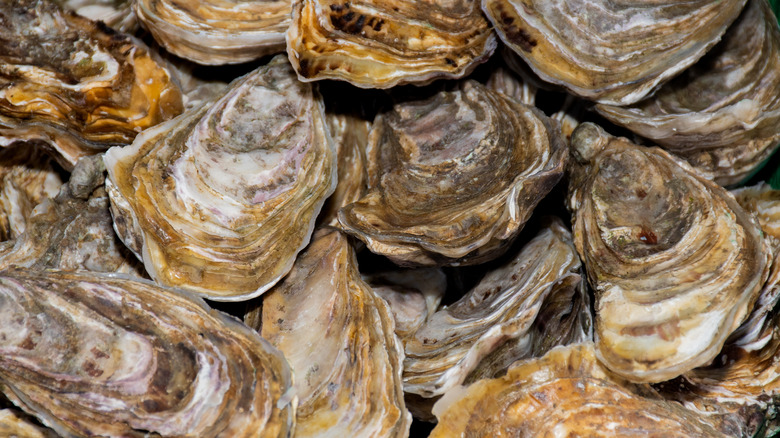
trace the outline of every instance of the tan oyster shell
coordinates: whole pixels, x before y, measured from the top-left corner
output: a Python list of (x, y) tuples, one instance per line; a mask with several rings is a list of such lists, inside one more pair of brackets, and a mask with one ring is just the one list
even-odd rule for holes
[(58, 271), (33, 271), (18, 269), (0, 272), (0, 336), (5, 340), (0, 347), (0, 387), (11, 400), (65, 436), (146, 436), (253, 437), (259, 435), (285, 437), (291, 435), (295, 413), (295, 400), (288, 392), (292, 384), (290, 370), (283, 356), (255, 332), (236, 321), (208, 308), (202, 300), (144, 281), (97, 273), (66, 273)]
[(698, 0), (683, 2), (672, 0), (633, 2), (605, 0), (482, 0), (482, 7), (502, 40), (526, 61), (536, 74), (546, 81), (564, 86), (575, 95), (604, 103), (623, 105), (636, 102), (653, 92), (655, 88), (692, 64), (719, 40), (731, 22), (736, 19), (746, 0)]
[(429, 437), (438, 438), (459, 436), (478, 437), (570, 437), (577, 436), (600, 437), (629, 436), (678, 437), (727, 437), (713, 428), (705, 419), (672, 403), (662, 400), (644, 385), (633, 385), (603, 368), (596, 359), (592, 343), (557, 347), (541, 358), (521, 362), (510, 368), (505, 376), (490, 380), (481, 380), (466, 388), (446, 394), (434, 407), (434, 412), (440, 421)]
[(19, 412), (12, 409), (0, 409), (0, 436), (12, 438), (55, 438), (58, 436), (51, 431), (44, 429), (30, 422)]
[(534, 207), (560, 180), (568, 156), (557, 125), (536, 109), (523, 105), (474, 81), (466, 81), (459, 90), (439, 93), (429, 99), (396, 104), (391, 112), (378, 115), (369, 136), (368, 157), (369, 191), (360, 200), (343, 208), (339, 213), (339, 221), (344, 229), (365, 242), (372, 252), (384, 255), (400, 265), (451, 265), (474, 264), (495, 258), (502, 253), (527, 221)]
[(213, 65), (242, 63), (256, 59), (266, 55), (283, 52), (285, 47), (285, 33), (290, 24), (291, 4), (289, 0), (135, 0), (133, 7), (140, 21), (152, 34), (160, 44), (173, 54), (203, 64)]
[(112, 28), (121, 32), (132, 34), (138, 29), (138, 22), (133, 12), (131, 7), (133, 0), (54, 0), (65, 8), (72, 9), (78, 14), (91, 20), (96, 21), (101, 21)]
[(262, 336), (282, 351), (289, 361), (296, 378), (295, 386), (299, 400), (295, 437), (408, 437), (411, 417), (404, 405), (401, 377), (403, 354), (402, 347), (394, 332), (394, 323), (387, 304), (372, 292), (371, 288), (360, 278), (354, 253), (345, 236), (334, 230), (323, 229), (315, 233), (311, 245), (299, 256), (290, 274), (264, 297), (262, 317)]
[(583, 123), (572, 135), (572, 151), (578, 162), (571, 167), (570, 206), (573, 212), (575, 245), (583, 260), (596, 300), (596, 344), (598, 357), (610, 370), (633, 381), (656, 382), (670, 379), (712, 360), (723, 346), (727, 338), (747, 318), (769, 274), (771, 251), (752, 215), (744, 211), (729, 193), (712, 182), (699, 176), (688, 166), (658, 148), (638, 147), (624, 138), (613, 137), (593, 123)]
[[(507, 263), (491, 271), (471, 290), (457, 302), (438, 311), (409, 339), (404, 342), (406, 357), (404, 361), (404, 391), (427, 397), (438, 396), (463, 383), (470, 374), (490, 375), (505, 370), (508, 365), (517, 360), (546, 353), (543, 338), (564, 336), (563, 342), (578, 342), (590, 339), (590, 317), (584, 290), (577, 287), (582, 281), (580, 273), (581, 265), (569, 233), (557, 220), (544, 229)], [(562, 320), (544, 321), (548, 326), (547, 330), (533, 330), (533, 324), (544, 311), (548, 300), (559, 300), (559, 295), (569, 300), (569, 306), (579, 309), (584, 299), (587, 318), (584, 336), (573, 335), (573, 339), (566, 339), (564, 333), (571, 332), (570, 327), (565, 327)], [(581, 322), (576, 318), (567, 322), (575, 327)]]
[(288, 56), (302, 81), (325, 79), (345, 80), (360, 88), (387, 88), (406, 83), (426, 83), (438, 78), (461, 78), (492, 54), (498, 44), (496, 38), (475, 1), (444, 1), (440, 0), (410, 1), (406, 0), (354, 1), (294, 0), (293, 4), (292, 23), (286, 35)]
[(72, 167), (80, 157), (100, 152), (112, 146), (129, 144), (140, 131), (177, 115), (183, 110), (180, 90), (171, 80), (169, 72), (158, 65), (146, 48), (128, 37), (57, 6), (45, 0), (17, 0), (0, 3), (0, 21), (7, 23), (0, 27), (0, 146), (18, 140), (37, 140), (45, 142), (55, 149), (65, 166)]
[(724, 36), (723, 41), (695, 65), (661, 88), (653, 97), (627, 107), (596, 105), (597, 111), (609, 120), (651, 140), (665, 149), (685, 159), (695, 168), (722, 185), (736, 184), (745, 179), (775, 151), (780, 141), (780, 29), (767, 1), (763, 0), (750, 0), (740, 17)]
[(335, 152), (323, 118), (322, 104), (310, 85), (298, 82), (290, 66), (282, 56), (239, 80), (216, 102), (142, 133), (129, 148), (113, 148), (106, 153), (105, 160), (109, 175), (108, 186), (116, 228), (124, 243), (143, 259), (147, 271), (159, 284), (183, 287), (215, 300), (232, 301), (248, 299), (263, 293), (290, 270), (296, 254), (308, 243), (318, 212), (336, 185)]

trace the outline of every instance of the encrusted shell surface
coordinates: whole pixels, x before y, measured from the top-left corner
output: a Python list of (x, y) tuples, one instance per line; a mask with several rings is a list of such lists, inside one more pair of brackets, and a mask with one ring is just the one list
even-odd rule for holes
[(439, 419), (438, 424), (431, 434), (431, 438), (460, 437), (563, 437), (576, 436), (599, 437), (630, 436), (673, 437), (727, 437), (711, 426), (704, 418), (673, 403), (662, 400), (644, 385), (632, 385), (601, 366), (596, 358), (592, 343), (554, 348), (543, 357), (518, 363), (501, 378), (479, 381), (466, 388), (446, 394), (434, 407), (434, 412)]
[(596, 342), (598, 358), (611, 370), (633, 381), (657, 382), (673, 378), (696, 367), (709, 363), (719, 352), (728, 338), (748, 316), (769, 274), (772, 252), (753, 216), (743, 210), (729, 193), (711, 181), (699, 176), (686, 164), (677, 161), (662, 149), (637, 146), (626, 139), (613, 137), (593, 123), (583, 123), (572, 135), (572, 151), (578, 162), (571, 168), (570, 189), (570, 207), (573, 211), (574, 241), (585, 265), (596, 299)]
[(243, 63), (266, 55), (283, 52), (285, 47), (285, 33), (291, 22), (291, 0), (135, 0), (132, 5), (143, 26), (149, 30), (157, 41), (171, 53), (202, 64), (214, 65)]
[(609, 120), (651, 140), (665, 149), (685, 159), (695, 168), (722, 185), (732, 185), (744, 180), (774, 152), (780, 140), (780, 28), (766, 0), (750, 0), (742, 14), (717, 46), (693, 67), (665, 85), (652, 97), (627, 107), (596, 105), (597, 111)]
[(502, 40), (525, 60), (537, 75), (545, 80), (565, 87), (575, 95), (605, 103), (623, 105), (636, 102), (648, 95), (657, 87), (695, 62), (720, 39), (731, 22), (736, 19), (746, 0), (698, 0), (682, 2), (675, 0), (645, 1), (581, 0), (482, 0), (482, 7)]
[[(580, 274), (581, 264), (571, 240), (571, 234), (558, 222), (554, 222), (542, 231), (506, 264), (491, 271), (471, 290), (454, 304), (445, 307), (433, 314), (415, 334), (404, 342), (406, 357), (404, 361), (404, 391), (428, 397), (438, 396), (459, 385), (472, 373), (487, 374), (499, 373), (514, 361), (542, 354), (547, 350), (533, 348), (541, 344), (540, 339), (548, 336), (557, 337), (572, 331), (566, 324), (581, 325), (579, 319), (569, 320), (545, 321), (548, 328), (540, 333), (532, 328), (540, 313), (544, 313), (548, 299), (557, 300), (560, 294), (569, 300), (570, 308), (580, 309), (579, 303), (585, 300), (584, 291), (576, 286), (583, 280)], [(579, 342), (589, 339), (590, 319), (588, 315), (585, 337), (575, 336), (563, 342)], [(586, 304), (584, 311), (589, 312)]]
[(481, 263), (502, 254), (531, 215), (533, 208), (559, 181), (568, 158), (558, 125), (539, 111), (473, 81), (467, 81), (456, 91), (439, 93), (429, 99), (396, 104), (392, 111), (377, 116), (370, 134), (367, 153), (369, 185), (368, 193), (358, 201), (343, 208), (339, 213), (339, 221), (345, 230), (365, 242), (372, 252), (381, 254), (402, 265), (460, 265)]
[(461, 78), (492, 54), (497, 45), (497, 40), (489, 24), (480, 11), (478, 2), (471, 0), (444, 1), (440, 0), (411, 1), (407, 0), (355, 1), (293, 0), (292, 24), (287, 33), (287, 53), (301, 80), (336, 79), (347, 81), (360, 88), (387, 88), (406, 83), (426, 83), (438, 78)]
[(282, 56), (239, 80), (216, 102), (142, 133), (129, 148), (113, 148), (106, 153), (105, 160), (109, 175), (108, 187), (117, 231), (125, 244), (143, 259), (147, 271), (159, 284), (183, 287), (215, 300), (234, 301), (254, 297), (268, 289), (289, 271), (298, 252), (308, 243), (317, 215), (336, 184), (335, 151), (324, 120), (322, 104), (311, 85), (298, 82), (290, 66)]
[(100, 152), (112, 146), (129, 144), (140, 131), (178, 115), (183, 109), (180, 90), (171, 80), (169, 72), (160, 66), (140, 43), (105, 26), (61, 9), (46, 0), (16, 0), (0, 2), (0, 147), (18, 140), (37, 140), (50, 144), (65, 167), (73, 167), (80, 157)]
[(0, 271), (0, 336), (4, 340), (0, 348), (0, 388), (13, 402), (65, 436), (110, 436), (139, 437), (157, 434), (174, 437), (255, 437), (259, 434), (270, 437), (288, 437), (292, 432), (295, 414), (295, 401), (288, 391), (292, 385), (290, 369), (281, 353), (246, 326), (208, 307), (202, 300), (144, 281), (97, 273), (71, 273), (17, 269)]
[(408, 437), (411, 417), (404, 404), (401, 376), (403, 353), (402, 345), (394, 333), (394, 322), (387, 304), (360, 278), (354, 253), (345, 236), (335, 230), (324, 229), (316, 232), (310, 246), (299, 256), (290, 274), (264, 297), (262, 316), (262, 336), (282, 351), (289, 361), (296, 377), (295, 386), (299, 401), (295, 437)]

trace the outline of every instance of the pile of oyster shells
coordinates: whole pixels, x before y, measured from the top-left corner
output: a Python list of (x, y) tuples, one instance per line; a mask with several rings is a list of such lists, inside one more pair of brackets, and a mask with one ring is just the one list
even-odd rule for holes
[(762, 437), (780, 432), (780, 193), (763, 184), (735, 189), (755, 174), (780, 144), (780, 28), (767, 0), (481, 0), (292, 0), (0, 0), (0, 436), (39, 437), (396, 437), (593, 436)]

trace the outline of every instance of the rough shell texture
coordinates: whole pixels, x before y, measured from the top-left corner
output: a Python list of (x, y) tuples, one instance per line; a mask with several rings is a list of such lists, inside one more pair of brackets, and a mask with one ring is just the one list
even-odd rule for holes
[(299, 257), (289, 275), (264, 297), (261, 335), (282, 351), (289, 361), (296, 377), (295, 387), (299, 398), (295, 435), (299, 437), (408, 437), (411, 417), (404, 405), (401, 377), (403, 354), (400, 342), (394, 333), (394, 324), (389, 308), (360, 277), (354, 253), (345, 236), (334, 230), (323, 229), (315, 234), (311, 244)]
[(294, 0), (293, 5), (292, 24), (287, 33), (287, 47), (288, 55), (301, 80), (332, 79), (344, 80), (362, 88), (387, 88), (406, 83), (425, 83), (440, 77), (459, 78), (469, 73), (477, 64), (486, 60), (496, 48), (497, 40), (489, 24), (479, 9), (479, 4), (473, 0), (444, 1), (440, 0), (411, 1), (407, 0), (354, 1)]
[(368, 157), (369, 191), (363, 198), (339, 211), (339, 220), (344, 229), (364, 241), (373, 252), (384, 255), (400, 265), (448, 265), (475, 264), (492, 259), (503, 253), (528, 219), (535, 206), (560, 180), (568, 156), (557, 125), (540, 112), (472, 81), (467, 81), (460, 90), (439, 93), (429, 99), (396, 104), (391, 112), (377, 116), (369, 136)]
[(134, 33), (138, 28), (138, 23), (135, 15), (132, 10), (131, 5), (134, 0), (54, 0), (65, 8), (74, 10), (77, 14), (95, 21), (103, 21), (105, 24), (118, 31), (130, 34)]
[(643, 385), (633, 385), (614, 375), (600, 365), (596, 359), (592, 343), (555, 348), (541, 358), (521, 362), (509, 370), (505, 376), (490, 380), (482, 380), (464, 389), (447, 394), (433, 407), (439, 421), (430, 438), (458, 437), (570, 437), (577, 436), (600, 437), (630, 436), (669, 437), (726, 437), (708, 425), (706, 420), (674, 403), (664, 401)]
[[(506, 264), (488, 273), (476, 286), (457, 302), (438, 311), (405, 343), (406, 358), (404, 362), (404, 391), (428, 397), (438, 396), (459, 385), (473, 372), (490, 375), (504, 370), (514, 361), (546, 353), (544, 349), (534, 349), (546, 335), (558, 336), (573, 330), (563, 324), (580, 325), (579, 318), (548, 321), (547, 333), (539, 333), (531, 327), (539, 315), (544, 312), (548, 299), (555, 301), (560, 294), (569, 299), (570, 307), (579, 308), (578, 302), (585, 300), (584, 291), (576, 287), (582, 280), (580, 273), (581, 264), (571, 241), (571, 235), (559, 222), (555, 222), (541, 232)], [(577, 342), (587, 340), (590, 327), (589, 315), (585, 326), (573, 332), (586, 332), (585, 336), (575, 336), (563, 342)], [(584, 311), (589, 312), (587, 304)]]
[(157, 41), (171, 53), (199, 63), (212, 65), (241, 63), (253, 60), (269, 54), (283, 52), (285, 47), (285, 33), (290, 24), (291, 4), (289, 0), (135, 0), (132, 5), (143, 26), (149, 30)]
[(27, 420), (22, 413), (11, 409), (2, 409), (0, 412), (0, 436), (11, 438), (56, 438), (57, 436), (53, 431), (47, 430), (36, 425)]
[(572, 149), (578, 163), (572, 166), (570, 182), (570, 207), (573, 212), (575, 243), (585, 265), (596, 299), (596, 343), (598, 356), (609, 369), (634, 381), (657, 382), (670, 379), (712, 360), (723, 346), (727, 338), (748, 316), (769, 273), (771, 250), (753, 216), (742, 209), (727, 191), (697, 174), (688, 166), (675, 160), (662, 149), (636, 146), (626, 139), (613, 137), (593, 123), (583, 123), (572, 135)]
[(628, 107), (601, 105), (595, 106), (599, 113), (611, 121), (653, 141), (667, 150), (685, 159), (695, 168), (722, 185), (736, 184), (748, 177), (780, 145), (780, 34), (780, 28), (766, 0), (751, 0), (740, 17), (729, 30), (722, 42), (695, 65), (664, 86), (652, 97)]
[(175, 437), (254, 437), (262, 430), (264, 436), (290, 436), (294, 421), (295, 402), (288, 394), (291, 384), (290, 370), (281, 353), (250, 329), (216, 311), (210, 309), (199, 299), (157, 286), (150, 282), (97, 273), (65, 273), (57, 271), (31, 271), (18, 269), (0, 272), (0, 335), (5, 340), (0, 348), (0, 388), (15, 403), (63, 435), (140, 437), (152, 434)]
[(633, 103), (650, 94), (658, 86), (692, 64), (720, 39), (730, 23), (736, 19), (746, 0), (698, 0), (682, 2), (675, 0), (645, 1), (579, 0), (482, 0), (482, 6), (502, 40), (525, 60), (542, 79), (565, 87), (576, 95), (604, 103), (623, 105)]
[(109, 149), (105, 157), (110, 180), (108, 186), (117, 231), (126, 245), (142, 258), (147, 271), (158, 283), (186, 288), (215, 300), (235, 301), (254, 297), (268, 289), (290, 270), (296, 255), (308, 243), (318, 212), (336, 185), (335, 152), (323, 118), (323, 107), (311, 85), (298, 82), (284, 57), (277, 57), (269, 64), (240, 79), (216, 102), (142, 133), (130, 147)]
[(88, 20), (45, 0), (16, 0), (0, 2), (0, 147), (16, 140), (40, 140), (54, 148), (65, 167), (73, 167), (80, 157), (100, 152), (112, 146), (129, 144), (140, 131), (177, 115), (183, 110), (180, 90), (171, 80), (169, 72), (161, 67), (139, 43), (99, 23)]

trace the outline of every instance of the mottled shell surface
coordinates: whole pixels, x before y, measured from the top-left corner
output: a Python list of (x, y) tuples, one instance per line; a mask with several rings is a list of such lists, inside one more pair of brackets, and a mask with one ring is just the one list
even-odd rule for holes
[[(576, 307), (583, 298), (572, 291), (585, 292), (575, 287), (583, 280), (580, 274), (581, 264), (571, 240), (571, 234), (557, 221), (542, 231), (506, 264), (490, 272), (471, 290), (457, 302), (440, 310), (431, 316), (413, 337), (405, 340), (404, 391), (427, 397), (436, 397), (461, 384), (473, 372), (488, 374), (499, 372), (514, 361), (532, 356), (536, 332), (532, 327), (548, 298), (562, 293), (569, 298), (569, 306)], [(551, 333), (571, 331), (562, 325), (548, 329)], [(553, 321), (546, 321), (553, 327), (557, 324)], [(588, 339), (574, 339), (581, 342)]]
[(66, 273), (58, 271), (31, 271), (18, 269), (0, 272), (0, 336), (4, 341), (0, 348), (0, 388), (13, 402), (65, 436), (107, 436), (140, 437), (156, 434), (173, 437), (288, 437), (293, 430), (296, 400), (288, 392), (292, 385), (290, 369), (283, 356), (257, 333), (233, 319), (209, 308), (199, 299), (157, 286), (150, 282), (97, 273)]
[(366, 196), (339, 211), (339, 221), (345, 230), (365, 242), (371, 251), (388, 257), (399, 265), (460, 265), (482, 263), (503, 253), (531, 215), (533, 208), (560, 180), (568, 156), (557, 124), (538, 111), (473, 81), (467, 81), (460, 90), (439, 93), (429, 99), (396, 104), (392, 111), (377, 116), (370, 134), (367, 153), (369, 186)]
[(482, 0), (482, 7), (502, 40), (526, 61), (536, 74), (544, 80), (564, 87), (575, 95), (604, 103), (623, 105), (636, 102), (648, 95), (656, 88), (698, 60), (719, 40), (731, 23), (736, 19), (746, 0), (698, 0), (682, 2), (675, 0), (649, 1), (575, 0)]
[(62, 9), (46, 0), (15, 0), (0, 2), (0, 147), (17, 140), (37, 140), (47, 143), (56, 153), (64, 166), (71, 167), (83, 156), (95, 154), (112, 146), (130, 144), (140, 131), (178, 115), (183, 109), (180, 90), (171, 80), (170, 74), (153, 59), (147, 49), (129, 37), (118, 33), (103, 25)]
[(487, 60), (497, 46), (497, 39), (475, 0), (434, 0), (412, 1), (405, 0), (355, 1), (293, 0), (292, 24), (287, 32), (287, 49), (288, 55), (301, 80), (335, 79), (347, 81), (360, 88), (387, 88), (406, 83), (426, 83), (438, 78), (459, 78), (471, 72), (476, 65)]
[(750, 0), (739, 18), (717, 46), (693, 67), (665, 85), (652, 97), (627, 107), (596, 105), (597, 111), (609, 120), (653, 141), (665, 149), (687, 160), (693, 167), (722, 185), (736, 184), (744, 180), (774, 152), (780, 140), (780, 28), (766, 0)]
[(431, 438), (464, 437), (594, 437), (637, 436), (660, 437), (727, 437), (710, 426), (705, 419), (672, 403), (663, 400), (643, 385), (632, 385), (601, 366), (596, 358), (592, 344), (581, 344), (565, 347), (557, 347), (541, 358), (520, 362), (499, 378), (482, 380), (468, 387), (446, 394), (433, 408), (438, 419), (438, 424), (431, 434)]
[(138, 29), (138, 22), (131, 6), (134, 0), (53, 0), (65, 8), (73, 10), (80, 15), (94, 21), (101, 21), (110, 27), (118, 31), (126, 33), (132, 33)]
[(728, 337), (747, 318), (769, 274), (772, 252), (753, 216), (742, 208), (726, 190), (697, 174), (683, 162), (678, 162), (662, 149), (637, 146), (626, 139), (613, 137), (593, 123), (583, 123), (572, 135), (572, 150), (577, 162), (570, 171), (570, 207), (573, 211), (574, 241), (585, 265), (596, 300), (596, 344), (598, 357), (609, 369), (633, 381), (657, 382), (673, 378), (696, 367), (707, 364), (718, 354)]
[(216, 102), (142, 133), (129, 148), (113, 148), (106, 153), (105, 160), (109, 175), (108, 187), (117, 231), (125, 244), (143, 259), (147, 272), (160, 284), (186, 288), (214, 300), (232, 301), (249, 299), (267, 290), (289, 271), (297, 254), (308, 242), (317, 216), (325, 200), (334, 190), (336, 183), (336, 154), (325, 124), (322, 104), (311, 85), (298, 82), (283, 56), (276, 59), (239, 80)]
[(296, 377), (295, 386), (299, 401), (295, 437), (408, 437), (412, 417), (405, 408), (401, 378), (403, 351), (400, 342), (394, 333), (394, 322), (387, 304), (360, 278), (354, 253), (345, 236), (334, 230), (324, 229), (316, 232), (310, 246), (299, 256), (290, 274), (264, 297), (262, 316), (262, 336), (282, 351), (289, 361)]
[(53, 431), (47, 430), (36, 425), (31, 422), (21, 413), (12, 409), (0, 409), (0, 436), (11, 438), (56, 438), (57, 436)]
[(170, 52), (184, 58), (203, 64), (213, 65), (242, 63), (256, 59), (266, 55), (283, 52), (285, 47), (285, 33), (290, 24), (291, 16), (291, 0), (135, 0), (132, 5), (143, 26), (149, 30), (157, 41)]

